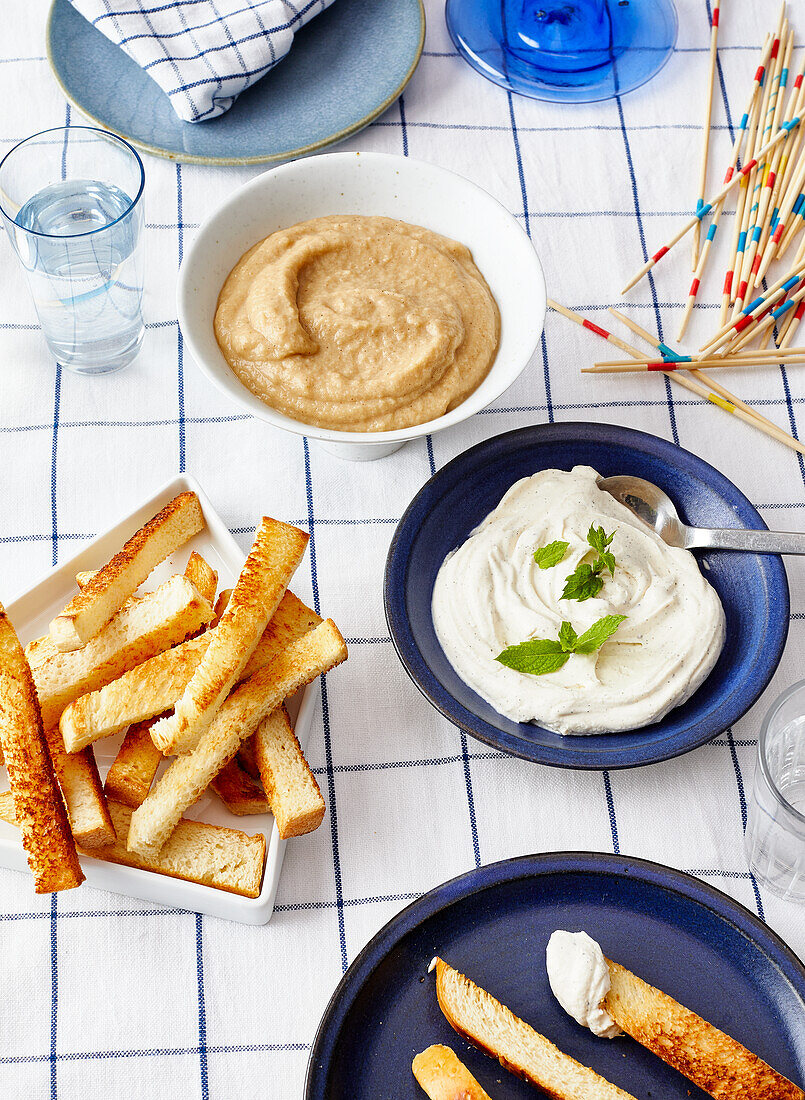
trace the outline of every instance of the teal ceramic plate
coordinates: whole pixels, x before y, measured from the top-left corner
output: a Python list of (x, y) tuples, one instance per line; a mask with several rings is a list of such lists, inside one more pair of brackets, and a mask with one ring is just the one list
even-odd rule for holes
[(142, 151), (182, 162), (222, 165), (242, 165), (283, 161), (324, 149), (354, 134), (374, 120), (397, 99), (412, 76), (421, 55), (426, 25), (422, 0), (339, 0), (299, 31), (288, 57), (242, 95), (225, 115), (193, 125), (179, 120), (159, 86), (131, 59), (79, 14), (67, 0), (54, 0), (47, 28), (47, 52), (53, 72), (69, 102), (94, 123), (127, 139)]

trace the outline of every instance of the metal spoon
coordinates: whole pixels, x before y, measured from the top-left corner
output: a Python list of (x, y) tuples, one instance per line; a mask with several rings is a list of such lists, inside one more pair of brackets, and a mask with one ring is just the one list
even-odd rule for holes
[(793, 532), (775, 532), (740, 528), (720, 529), (693, 528), (682, 523), (670, 498), (658, 487), (647, 480), (627, 475), (599, 479), (598, 485), (626, 507), (651, 528), (669, 545), (686, 549), (705, 548), (769, 553), (805, 555), (805, 533)]

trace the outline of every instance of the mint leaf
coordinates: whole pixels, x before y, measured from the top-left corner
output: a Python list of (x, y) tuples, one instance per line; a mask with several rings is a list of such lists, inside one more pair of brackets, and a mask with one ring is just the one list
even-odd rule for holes
[(542, 569), (546, 569), (554, 567), (561, 562), (567, 551), (569, 544), (568, 542), (557, 540), (543, 547), (539, 547), (534, 553), (534, 562)]
[(606, 567), (611, 575), (614, 575), (614, 572), (616, 564), (614, 556), (611, 552), (606, 551), (602, 551), (598, 561)]
[(574, 652), (576, 647), (578, 636), (571, 623), (563, 621), (560, 628), (558, 637), (559, 643), (563, 651), (568, 652)]
[(616, 532), (614, 530), (608, 537), (602, 527), (596, 527), (591, 524), (587, 537), (587, 541), (591, 547), (599, 552), (599, 554), (603, 554), (611, 543)]
[(621, 623), (627, 618), (623, 615), (609, 615), (600, 619), (578, 638), (574, 648), (574, 652), (588, 654), (596, 651), (617, 631)]
[(600, 570), (597, 562), (592, 566), (582, 562), (572, 574), (567, 577), (560, 599), (573, 599), (581, 601), (597, 596), (603, 586), (603, 580), (599, 577)]
[(495, 659), (507, 667), (519, 672), (535, 675), (542, 675), (554, 672), (563, 666), (569, 658), (570, 653), (564, 651), (558, 641), (534, 639), (507, 648)]

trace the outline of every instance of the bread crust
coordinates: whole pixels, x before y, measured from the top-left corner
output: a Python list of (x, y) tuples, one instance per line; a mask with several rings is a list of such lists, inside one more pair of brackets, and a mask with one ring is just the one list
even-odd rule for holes
[(65, 707), (79, 697), (102, 687), (137, 665), (174, 645), (210, 621), (213, 611), (186, 578), (176, 574), (159, 587), (121, 609), (96, 637), (79, 651), (63, 652), (57, 651), (48, 637), (31, 642), (26, 650), (42, 710), (43, 725), (47, 729), (57, 724)]
[(121, 607), (126, 599), (131, 596), (157, 565), (204, 527), (204, 517), (196, 494), (188, 491), (177, 496), (132, 536), (118, 553), (92, 577), (50, 625), (50, 637), (57, 651), (68, 651), (80, 648), (93, 638)]
[(0, 603), (0, 741), (11, 787), (10, 793), (37, 894), (78, 887), (84, 879), (43, 732), (40, 710), (30, 669), (11, 623)]
[(619, 964), (606, 959), (612, 986), (604, 1002), (605, 1007), (620, 1028), (717, 1100), (803, 1100), (803, 1091), (738, 1042)]
[(265, 793), (282, 839), (303, 835), (313, 831), (321, 825), (325, 812), (325, 804), (318, 784), (304, 756), (284, 706), (279, 706), (259, 724), (250, 740)]
[(238, 687), (226, 701), (197, 747), (189, 753), (176, 759), (133, 815), (128, 840), (129, 849), (144, 855), (156, 856), (166, 842), (184, 811), (195, 803), (214, 777), (235, 754), (240, 744), (285, 697), (347, 658), (347, 648), (334, 622), (327, 620), (278, 653), (268, 665)]
[(190, 555), (184, 573), (185, 577), (192, 583), (202, 597), (212, 606), (215, 602), (218, 579), (217, 573), (197, 551), (193, 550)]
[(566, 1054), (477, 985), (437, 957), (435, 964), (437, 977), (436, 989), (439, 1005), (447, 1020), (456, 1031), (490, 1056), (497, 1059), (504, 1068), (541, 1089), (553, 1100), (635, 1100), (630, 1095)]
[(45, 731), (49, 752), (66, 807), (71, 830), (77, 844), (82, 848), (91, 849), (112, 843), (115, 834), (92, 747), (77, 753), (66, 753), (59, 729), (55, 726)]
[[(143, 662), (97, 690), (88, 692), (65, 708), (60, 723), (63, 736), (67, 745), (77, 748), (118, 732), (128, 726), (158, 717), (175, 705), (180, 698), (210, 641), (211, 635), (209, 631)], [(266, 665), (280, 650), (321, 622), (321, 618), (291, 592), (286, 592), (240, 676), (244, 680)]]
[(430, 1100), (491, 1100), (491, 1098), (460, 1060), (451, 1048), (440, 1044), (434, 1044), (417, 1055), (412, 1062), (412, 1071), (417, 1081)]
[(155, 744), (164, 754), (186, 752), (193, 748), (211, 724), (219, 708), (240, 676), (275, 611), (305, 551), (309, 538), (308, 533), (265, 516), (258, 529), (251, 549), (226, 608), (211, 636), (210, 644), (177, 703), (173, 714), (157, 722), (151, 732)]

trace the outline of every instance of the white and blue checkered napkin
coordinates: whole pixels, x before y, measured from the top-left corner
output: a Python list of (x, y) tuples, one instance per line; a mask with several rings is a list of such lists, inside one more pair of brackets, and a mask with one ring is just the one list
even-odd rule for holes
[(123, 49), (166, 93), (176, 114), (185, 122), (199, 122), (221, 115), (231, 107), (238, 95), (257, 81), (285, 57), (290, 50), (296, 31), (334, 2), (330, 0), (177, 0), (165, 3), (158, 0), (71, 0), (75, 8), (108, 38)]

